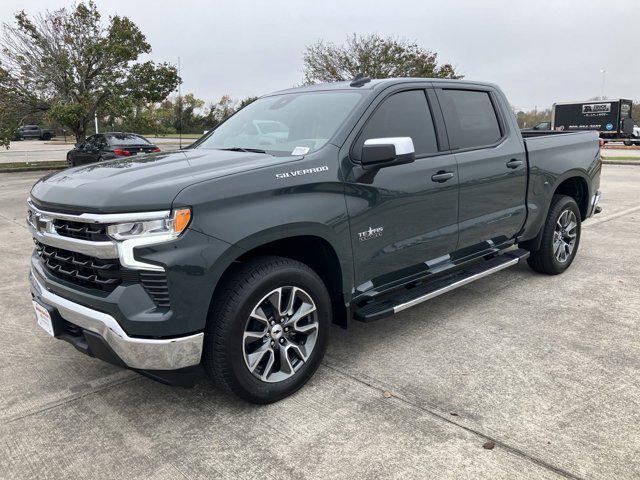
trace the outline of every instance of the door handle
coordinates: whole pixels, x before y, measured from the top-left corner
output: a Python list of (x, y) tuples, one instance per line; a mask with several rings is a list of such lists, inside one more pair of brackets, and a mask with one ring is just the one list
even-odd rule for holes
[(449, 180), (454, 177), (454, 174), (451, 172), (440, 171), (435, 174), (431, 176), (431, 180), (438, 183), (443, 183)]
[(506, 166), (511, 169), (515, 169), (523, 165), (523, 161), (522, 160), (512, 159), (506, 163)]

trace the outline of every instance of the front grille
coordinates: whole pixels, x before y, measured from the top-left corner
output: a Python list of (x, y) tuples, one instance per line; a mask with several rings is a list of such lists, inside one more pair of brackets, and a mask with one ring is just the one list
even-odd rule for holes
[(120, 265), (117, 259), (109, 260), (98, 259), (36, 242), (36, 250), (49, 272), (65, 280), (80, 286), (111, 292), (122, 283), (123, 278), (120, 269)]
[(53, 224), (57, 233), (62, 236), (90, 241), (107, 241), (110, 239), (107, 234), (107, 226), (103, 224), (92, 224), (59, 219), (54, 219)]
[(169, 308), (170, 304), (169, 294), (167, 280), (166, 276), (164, 272), (150, 272), (140, 272), (139, 275), (141, 283), (147, 292), (154, 300), (157, 305), (162, 308)]
[(47, 271), (51, 274), (70, 283), (83, 287), (111, 293), (120, 284), (141, 284), (145, 290), (154, 301), (159, 308), (170, 308), (170, 302), (167, 278), (165, 272), (127, 270), (121, 267), (118, 259), (99, 259), (36, 242), (36, 251)]

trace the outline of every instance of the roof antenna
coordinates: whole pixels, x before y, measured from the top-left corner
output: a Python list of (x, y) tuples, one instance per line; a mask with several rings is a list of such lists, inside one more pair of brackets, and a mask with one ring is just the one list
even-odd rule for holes
[(362, 73), (357, 73), (353, 79), (350, 84), (351, 87), (360, 87), (371, 81), (371, 77), (367, 77)]

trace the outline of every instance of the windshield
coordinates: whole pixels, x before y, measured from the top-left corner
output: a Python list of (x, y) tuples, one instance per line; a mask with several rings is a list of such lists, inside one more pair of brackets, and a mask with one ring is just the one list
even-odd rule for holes
[(278, 156), (293, 155), (302, 155), (318, 149), (326, 144), (362, 97), (360, 92), (330, 91), (285, 94), (260, 98), (241, 110), (215, 129), (211, 134), (194, 147), (209, 149), (232, 149), (263, 150), (267, 153)]

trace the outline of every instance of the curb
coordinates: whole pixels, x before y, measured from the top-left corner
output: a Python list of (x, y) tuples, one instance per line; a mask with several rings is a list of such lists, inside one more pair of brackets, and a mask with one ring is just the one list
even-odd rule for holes
[(37, 166), (30, 167), (24, 166), (26, 167), (6, 168), (4, 169), (0, 166), (0, 173), (9, 173), (16, 172), (14, 173), (24, 172), (41, 171), (62, 170), (70, 167), (66, 166), (41, 166), (43, 167)]
[(623, 161), (625, 160), (620, 161), (610, 160), (606, 160), (602, 159), (602, 164), (615, 165), (625, 165), (640, 166), (640, 161)]

